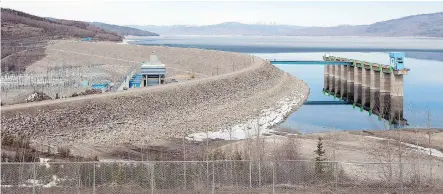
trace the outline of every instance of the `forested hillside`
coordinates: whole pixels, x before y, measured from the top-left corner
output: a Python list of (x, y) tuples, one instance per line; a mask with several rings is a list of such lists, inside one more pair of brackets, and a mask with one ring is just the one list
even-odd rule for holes
[(95, 40), (100, 41), (122, 41), (123, 37), (113, 32), (109, 32), (105, 30), (92, 26), (85, 22), (68, 20), (50, 19), (36, 16), (19, 11), (1, 8), (1, 62), (2, 72), (7, 71), (24, 71), (28, 65), (44, 57), (44, 46), (51, 40), (69, 39), (76, 38), (91, 37)]
[(109, 24), (98, 22), (92, 22), (89, 24), (111, 32), (114, 32), (122, 36), (130, 36), (128, 35), (137, 36), (159, 36), (159, 34), (153, 33), (148, 31), (137, 29), (135, 28), (122, 26)]

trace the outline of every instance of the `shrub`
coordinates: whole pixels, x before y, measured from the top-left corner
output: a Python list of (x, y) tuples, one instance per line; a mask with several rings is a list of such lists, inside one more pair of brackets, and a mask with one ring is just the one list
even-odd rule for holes
[(61, 157), (66, 158), (70, 157), (71, 156), (70, 149), (66, 147), (59, 147), (58, 149), (58, 153), (59, 153)]
[(3, 134), (2, 137), (3, 135), (2, 140), (2, 145), (8, 146), (12, 146), (14, 143), (14, 137), (8, 134)]
[(20, 149), (16, 151), (15, 160), (15, 162), (35, 162), (38, 157), (36, 153), (28, 150), (26, 149)]
[(3, 133), (2, 136), (2, 146), (10, 146), (14, 148), (30, 148), (30, 145), (29, 138), (22, 136), (14, 136), (7, 133)]
[(217, 149), (213, 151), (214, 152), (210, 154), (209, 158), (213, 160), (225, 160), (226, 158), (226, 156), (224, 152), (220, 149)]
[(325, 152), (324, 147), (323, 149), (323, 144), (322, 139), (320, 136), (318, 139), (317, 145), (317, 149), (314, 151), (316, 155), (315, 159), (316, 163), (315, 166), (315, 170), (316, 174), (323, 174), (325, 171), (325, 167), (323, 162), (326, 161)]

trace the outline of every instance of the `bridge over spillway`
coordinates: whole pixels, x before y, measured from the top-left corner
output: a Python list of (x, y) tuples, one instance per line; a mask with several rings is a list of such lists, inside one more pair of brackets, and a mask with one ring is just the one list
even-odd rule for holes
[(342, 61), (279, 61), (273, 60), (275, 61), (271, 61), (271, 64), (288, 65), (352, 65), (352, 62)]
[(347, 101), (307, 101), (303, 104), (306, 105), (348, 105), (353, 104)]
[(390, 65), (385, 65), (345, 58), (324, 55), (323, 61), (271, 61), (271, 64), (288, 65), (324, 65), (324, 87), (323, 92), (328, 95), (343, 101), (308, 101), (303, 104), (308, 105), (344, 105), (351, 104), (355, 107), (359, 107), (361, 111), (366, 110), (370, 115), (374, 114), (379, 116), (379, 119), (384, 119), (395, 125), (407, 125), (407, 121), (403, 116), (403, 98), (404, 94), (403, 87), (403, 76), (408, 74), (409, 69), (404, 68), (404, 53), (390, 53)]

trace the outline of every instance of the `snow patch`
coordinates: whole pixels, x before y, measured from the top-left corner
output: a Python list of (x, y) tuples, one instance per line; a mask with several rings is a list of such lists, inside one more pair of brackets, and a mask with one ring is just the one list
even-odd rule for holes
[(48, 158), (39, 158), (40, 165), (41, 164), (43, 164), (47, 167), (45, 168), (50, 168), (50, 164), (48, 162), (51, 160)]
[(122, 42), (116, 44), (128, 44), (130, 42), (126, 39), (123, 39)]
[(36, 98), (37, 94), (38, 93), (34, 93), (32, 94), (25, 99), (28, 101), (30, 101)]
[(386, 140), (388, 139), (374, 136), (366, 136), (364, 137), (373, 139), (382, 140)]
[(123, 39), (123, 41), (116, 44), (129, 44), (129, 42), (134, 42), (134, 40), (128, 39)]
[[(414, 148), (415, 151), (418, 151), (423, 153), (429, 155), (441, 158), (443, 158), (443, 152), (440, 151), (436, 149), (423, 147), (408, 143), (400, 142), (402, 144), (407, 146), (411, 148)], [(394, 139), (381, 138), (381, 137), (370, 136), (366, 136), (364, 137), (380, 140), (385, 140), (398, 141)]]
[(186, 137), (186, 139), (196, 141), (202, 141), (208, 138), (209, 139), (236, 140), (244, 139), (253, 137), (259, 133), (262, 134), (268, 134), (274, 132), (270, 128), (275, 125), (283, 121), (287, 115), (291, 113), (294, 107), (298, 106), (304, 98), (304, 95), (300, 95), (292, 98), (287, 97), (277, 102), (276, 107), (262, 110), (260, 116), (256, 119), (250, 119), (243, 123), (235, 125), (230, 128), (224, 130), (209, 132), (200, 132), (191, 134)]
[(57, 175), (52, 175), (52, 181), (51, 181), (48, 183), (44, 185), (42, 185), (42, 187), (47, 188), (53, 187), (57, 186), (57, 182), (59, 182), (62, 180), (58, 179)]
[(443, 152), (440, 151), (436, 149), (423, 147), (422, 146), (418, 146), (413, 144), (405, 143), (402, 142), (402, 144), (403, 144), (410, 147), (415, 148), (415, 150), (419, 151), (425, 154), (441, 158), (443, 158)]
[(116, 163), (121, 163), (130, 162), (131, 160), (116, 159), (99, 159), (99, 162), (103, 162)]

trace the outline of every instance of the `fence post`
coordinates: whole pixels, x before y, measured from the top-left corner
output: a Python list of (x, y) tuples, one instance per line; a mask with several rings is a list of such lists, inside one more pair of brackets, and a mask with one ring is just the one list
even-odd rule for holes
[(259, 180), (258, 181), (258, 186), (261, 187), (261, 157), (259, 157), (258, 162), (258, 176)]
[(335, 164), (334, 169), (335, 167), (334, 171), (335, 179), (335, 191), (337, 191), (338, 187), (338, 175), (339, 177), (338, 170), (338, 163), (336, 160)]
[(37, 193), (36, 192), (35, 183), (36, 185), (36, 164), (34, 161), (33, 166), (33, 186), (32, 190), (33, 194)]
[(251, 189), (252, 187), (252, 165), (251, 158), (249, 158), (249, 185)]
[(155, 174), (155, 162), (153, 162), (151, 166), (151, 182), (150, 180), (151, 184), (151, 194), (154, 194), (155, 180), (154, 178)]
[(96, 165), (94, 161), (93, 164), (93, 194), (96, 194)]
[(81, 163), (77, 163), (77, 177), (78, 175), (77, 179), (78, 177), (77, 184), (77, 193), (80, 194), (81, 192), (80, 193), (81, 181), (81, 176), (80, 167)]
[(212, 194), (216, 193), (215, 192), (215, 165), (214, 167), (215, 160), (213, 160), (212, 163)]
[(209, 161), (207, 157), (206, 164), (206, 181), (208, 185), (209, 183), (209, 175), (210, 177), (209, 172)]
[(187, 184), (186, 169), (186, 161), (183, 161), (184, 169), (184, 190), (188, 189), (187, 188)]
[[(429, 177), (430, 175), (429, 181), (429, 185), (433, 185), (433, 165), (432, 165), (433, 163), (430, 158), (429, 163), (429, 167), (430, 169), (429, 174), (430, 172)], [(430, 153), (431, 157), (432, 155), (431, 154), (431, 150)]]
[(272, 193), (274, 194), (275, 192), (275, 161), (273, 161), (272, 164)]
[(403, 164), (400, 160), (400, 165), (399, 163), (400, 167), (400, 174), (401, 188), (401, 193), (404, 194), (404, 182), (403, 178), (404, 180), (403, 175), (404, 177), (403, 170), (404, 170), (403, 168)]

